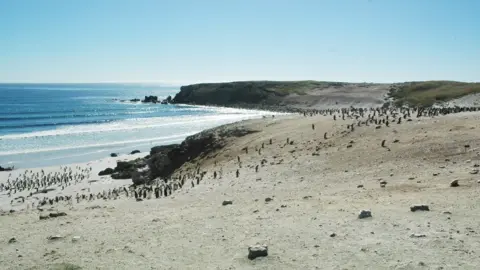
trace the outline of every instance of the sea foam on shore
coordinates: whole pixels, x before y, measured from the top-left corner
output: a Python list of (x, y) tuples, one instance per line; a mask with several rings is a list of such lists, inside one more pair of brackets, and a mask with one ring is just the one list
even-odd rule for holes
[(201, 106), (177, 105), (178, 109), (191, 111), (190, 115), (175, 116), (175, 109), (170, 108), (168, 115), (163, 117), (141, 118), (133, 118), (113, 122), (83, 125), (62, 126), (55, 129), (23, 133), (11, 134), (0, 136), (0, 164), (25, 168), (57, 165), (84, 162), (103, 158), (112, 153), (128, 153), (134, 150), (147, 151), (154, 146), (181, 142), (186, 137), (208, 128), (247, 119), (259, 118), (273, 113), (264, 111)]

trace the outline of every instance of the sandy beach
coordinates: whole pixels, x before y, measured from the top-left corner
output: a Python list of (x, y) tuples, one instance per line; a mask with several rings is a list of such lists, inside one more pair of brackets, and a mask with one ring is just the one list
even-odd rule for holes
[[(480, 189), (478, 136), (480, 114), (471, 112), (432, 117), (412, 118), (412, 122), (392, 123), (377, 129), (375, 125), (346, 127), (356, 122), (354, 118), (334, 121), (330, 115), (279, 117), (245, 121), (229, 125), (258, 131), (243, 137), (229, 139), (227, 146), (211, 157), (193, 161), (180, 169), (184, 172), (199, 166), (206, 174), (200, 184), (192, 186), (189, 181), (170, 196), (136, 202), (134, 198), (123, 196), (115, 200), (84, 201), (70, 205), (60, 203), (44, 207), (42, 212), (19, 205), (10, 205), (11, 198), (3, 191), (0, 195), (0, 207), (4, 213), (0, 218), (0, 264), (3, 269), (78, 269), (149, 269), (478, 269), (480, 241), (478, 229), (480, 218), (478, 193)], [(92, 167), (92, 176), (81, 183), (48, 193), (48, 196), (75, 194), (89, 188), (93, 192), (130, 185), (131, 180), (115, 180), (97, 175), (100, 170), (115, 166), (115, 160), (136, 158), (130, 155), (72, 166)], [(247, 259), (248, 245), (268, 244), (269, 256), (251, 260)], [(39, 214), (64, 211), (66, 216), (40, 220)], [(411, 211), (410, 207), (416, 204), (428, 205), (430, 211)], [(372, 217), (359, 219), (358, 215), (361, 210), (371, 210)], [(0, 183), (6, 183), (9, 172), (0, 172)], [(451, 187), (450, 182), (458, 179), (459, 187)], [(24, 171), (12, 171), (12, 178)], [(43, 170), (52, 171), (60, 169), (52, 167)], [(228, 199), (232, 204), (222, 205)]]

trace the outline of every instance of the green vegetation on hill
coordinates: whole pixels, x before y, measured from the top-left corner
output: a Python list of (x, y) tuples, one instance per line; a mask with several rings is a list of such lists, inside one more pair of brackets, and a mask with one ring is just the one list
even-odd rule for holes
[(303, 95), (307, 95), (309, 90), (321, 90), (330, 87), (342, 87), (348, 83), (330, 82), (306, 81), (242, 81), (240, 82), (212, 83), (206, 83), (182, 86), (180, 92), (174, 97), (173, 102), (176, 103), (204, 105), (238, 106), (247, 105), (276, 105), (280, 104), (285, 96), (292, 94)]
[(450, 81), (426, 81), (422, 82), (411, 82), (393, 85), (391, 87), (389, 95), (394, 99), (396, 105), (402, 105), (406, 104), (414, 106), (430, 106), (438, 102), (443, 102), (462, 97), (463, 96), (476, 93), (480, 93), (480, 83), (470, 83)]

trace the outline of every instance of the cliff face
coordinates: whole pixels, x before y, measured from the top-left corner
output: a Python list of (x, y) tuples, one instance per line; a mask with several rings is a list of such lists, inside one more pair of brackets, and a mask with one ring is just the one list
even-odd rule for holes
[(413, 106), (428, 106), (480, 93), (480, 83), (471, 83), (448, 81), (434, 81), (410, 82), (391, 84), (353, 83), (310, 81), (246, 81), (246, 82), (212, 83), (190, 85), (181, 87), (181, 91), (173, 98), (173, 103), (242, 107), (273, 108), (317, 108), (360, 107), (374, 107), (381, 106), (387, 102), (394, 102), (398, 105), (407, 104)]
[(264, 82), (233, 82), (231, 83), (199, 84), (184, 86), (182, 86), (180, 92), (173, 98), (173, 103), (207, 105), (211, 105), (232, 106), (246, 104), (254, 104), (273, 105), (280, 101), (285, 94), (269, 89), (272, 88), (272, 83)]
[(277, 108), (285, 109), (302, 108), (322, 108), (358, 106), (381, 106), (384, 102), (389, 89), (389, 85), (383, 84), (350, 83), (332, 82), (308, 81), (246, 81), (244, 82), (214, 83), (196, 84), (181, 87), (180, 92), (173, 98), (173, 103), (182, 104), (211, 105), (234, 107)]

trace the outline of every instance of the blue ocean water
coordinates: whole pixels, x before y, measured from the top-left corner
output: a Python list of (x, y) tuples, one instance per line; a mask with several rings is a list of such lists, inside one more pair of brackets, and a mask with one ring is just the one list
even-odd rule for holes
[(119, 101), (143, 97), (147, 95), (155, 95), (162, 99), (179, 92), (179, 87), (170, 87), (148, 84), (0, 84), (0, 165), (24, 168), (68, 164), (89, 161), (107, 157), (112, 153), (126, 154), (134, 150), (147, 151), (153, 146), (180, 142), (187, 136), (212, 127), (245, 119), (257, 118), (270, 113), (260, 111), (183, 105), (145, 104)]

